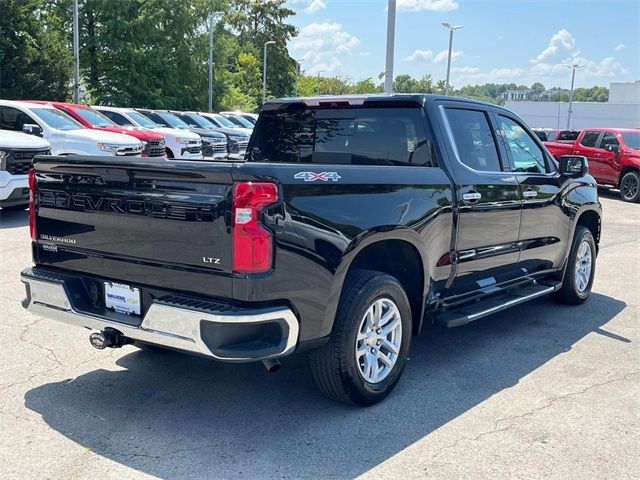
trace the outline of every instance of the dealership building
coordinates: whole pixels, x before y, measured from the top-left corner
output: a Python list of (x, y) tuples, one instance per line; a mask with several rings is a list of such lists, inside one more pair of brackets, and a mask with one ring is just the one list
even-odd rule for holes
[[(572, 102), (571, 128), (579, 129), (595, 127), (640, 128), (640, 82), (626, 82), (624, 83), (611, 83), (609, 89), (609, 102)], [(568, 102), (522, 101), (507, 101), (505, 106), (519, 115), (532, 127), (563, 129), (567, 127), (568, 107)]]

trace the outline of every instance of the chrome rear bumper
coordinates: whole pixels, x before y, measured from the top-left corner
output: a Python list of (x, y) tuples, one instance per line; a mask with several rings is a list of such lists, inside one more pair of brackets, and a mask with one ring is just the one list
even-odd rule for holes
[[(71, 300), (70, 283), (64, 276), (49, 272), (41, 272), (36, 269), (27, 269), (21, 273), (21, 280), (26, 285), (27, 297), (23, 302), (23, 307), (34, 314), (77, 326), (100, 331), (112, 329), (131, 339), (233, 362), (253, 361), (281, 357), (292, 353), (297, 344), (299, 329), (298, 319), (289, 308), (278, 307), (244, 310), (225, 309), (221, 312), (197, 310), (155, 301), (150, 305), (140, 323), (129, 321), (136, 317), (125, 317), (126, 323), (109, 317), (123, 316), (110, 311), (108, 316), (96, 315), (78, 311)], [(244, 329), (259, 333), (269, 327), (270, 338), (277, 339), (269, 345), (260, 339), (225, 347), (217, 344), (220, 333), (228, 338), (242, 336)], [(280, 332), (280, 339), (273, 333)], [(250, 346), (243, 350), (242, 345)]]

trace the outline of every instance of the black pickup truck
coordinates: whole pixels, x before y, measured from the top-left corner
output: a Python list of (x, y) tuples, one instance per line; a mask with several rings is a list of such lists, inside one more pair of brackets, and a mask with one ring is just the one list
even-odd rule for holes
[(588, 174), (585, 157), (567, 156), (557, 163), (521, 119), (501, 107), (451, 96), (399, 95), (298, 98), (267, 101), (256, 125), (245, 164), (131, 158), (37, 157), (30, 175), (30, 221), (34, 265), (20, 275), (27, 288), (23, 306), (33, 313), (94, 330), (90, 341), (98, 348), (122, 346), (129, 343), (145, 348), (168, 348), (226, 361), (263, 361), (269, 370), (278, 369), (282, 358), (295, 352), (310, 352), (312, 374), (320, 389), (332, 399), (367, 406), (386, 398), (400, 378), (412, 340), (428, 323), (453, 328), (546, 294), (563, 303), (580, 304), (588, 298), (593, 282), (602, 215), (595, 182)]

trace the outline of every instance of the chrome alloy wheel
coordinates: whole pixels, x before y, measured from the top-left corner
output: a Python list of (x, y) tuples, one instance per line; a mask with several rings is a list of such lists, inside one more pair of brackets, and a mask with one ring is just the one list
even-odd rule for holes
[(390, 298), (382, 298), (374, 301), (368, 308), (359, 325), (356, 343), (356, 361), (360, 375), (369, 383), (374, 384), (381, 382), (390, 374), (398, 359), (402, 341), (402, 324), (400, 312), (395, 303)]
[(587, 241), (583, 241), (578, 248), (575, 265), (575, 282), (577, 290), (581, 294), (585, 292), (589, 284), (592, 268), (592, 254), (590, 245)]

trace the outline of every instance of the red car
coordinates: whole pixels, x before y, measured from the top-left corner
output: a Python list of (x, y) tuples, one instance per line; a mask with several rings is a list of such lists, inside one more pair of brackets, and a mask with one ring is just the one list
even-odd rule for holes
[(636, 129), (604, 128), (587, 128), (581, 132), (574, 144), (560, 144), (556, 142), (544, 142), (551, 153), (558, 159), (563, 155), (579, 155), (587, 157), (589, 164), (589, 172), (599, 184), (619, 188), (622, 199), (629, 202), (640, 202), (640, 132)]
[(129, 135), (140, 140), (144, 146), (142, 157), (165, 157), (165, 140), (163, 136), (157, 133), (141, 128), (127, 128), (117, 125), (101, 113), (88, 106), (70, 103), (33, 100), (27, 100), (32, 103), (49, 104), (66, 113), (87, 128), (107, 131)]

